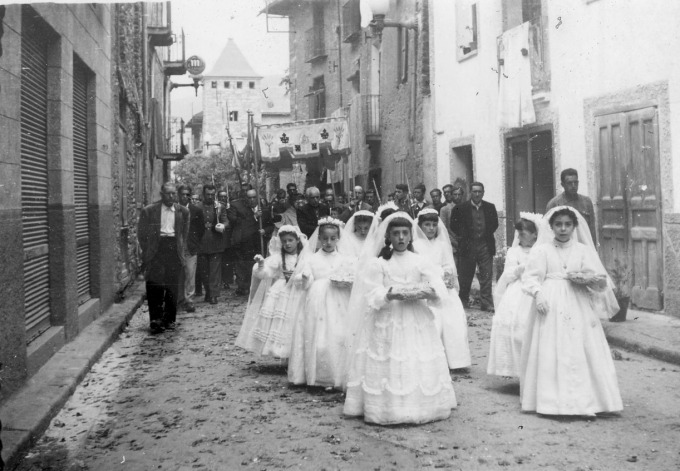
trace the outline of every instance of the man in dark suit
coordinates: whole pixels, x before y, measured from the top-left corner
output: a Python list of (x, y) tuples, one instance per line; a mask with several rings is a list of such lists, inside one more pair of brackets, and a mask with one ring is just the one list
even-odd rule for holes
[(191, 197), (193, 193), (192, 188), (187, 185), (179, 185), (178, 190), (179, 204), (187, 208), (190, 216), (189, 234), (185, 250), (185, 263), (184, 268), (180, 273), (180, 287), (178, 305), (183, 306), (187, 312), (195, 312), (195, 308), (193, 304), (193, 300), (195, 293), (195, 279), (199, 246), (205, 229), (204, 224), (203, 213), (196, 205), (191, 202)]
[(198, 268), (200, 275), (201, 283), (205, 288), (205, 302), (212, 304), (217, 304), (221, 286), (221, 264), (222, 256), (225, 246), (225, 238), (224, 234), (228, 225), (226, 207), (216, 200), (216, 189), (214, 185), (209, 184), (203, 186), (203, 201), (197, 205), (203, 214), (205, 232), (202, 237), (199, 249)]
[(331, 215), (328, 207), (320, 204), (320, 192), (318, 188), (314, 187), (309, 187), (305, 193), (307, 202), (302, 208), (298, 208), (296, 212), (297, 216), (298, 225), (302, 233), (303, 233), (309, 238), (317, 228), (318, 220), (323, 217)]
[(355, 212), (362, 210), (369, 211), (373, 212), (373, 207), (364, 201), (365, 197), (365, 192), (361, 186), (355, 186), (353, 192), (353, 196), (350, 201), (345, 207), (340, 217), (341, 220), (346, 223)]
[[(245, 202), (239, 201), (232, 204), (228, 211), (228, 218), (232, 228), (232, 245), (239, 245), (239, 260), (237, 265), (238, 277), (237, 275), (238, 284), (237, 295), (246, 295), (250, 287), (253, 263), (255, 255), (262, 252), (275, 228), (270, 210), (258, 203), (257, 192), (253, 190), (247, 190)], [(262, 221), (262, 228), (259, 226)]]
[(147, 206), (141, 211), (138, 229), (138, 239), (142, 253), (150, 320), (150, 333), (159, 333), (165, 330), (174, 330), (179, 289), (179, 277), (183, 266), (187, 240), (189, 235), (189, 210), (176, 203), (176, 189), (174, 183), (164, 183), (161, 189), (161, 201)]
[(481, 309), (493, 312), (492, 281), (493, 258), (496, 252), (494, 234), (499, 225), (496, 207), (491, 203), (483, 201), (484, 191), (484, 184), (475, 181), (471, 185), (471, 199), (455, 206), (451, 213), (451, 229), (458, 241), (458, 252), (459, 258), (458, 269), (460, 285), (459, 296), (464, 306), (468, 306), (470, 287), (477, 267), (479, 267), (479, 276)]

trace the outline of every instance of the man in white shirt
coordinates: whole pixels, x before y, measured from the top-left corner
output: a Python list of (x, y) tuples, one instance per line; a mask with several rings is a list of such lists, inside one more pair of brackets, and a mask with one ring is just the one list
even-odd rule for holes
[(146, 281), (147, 298), (149, 307), (150, 329), (152, 334), (175, 329), (176, 313), (179, 296), (179, 277), (185, 263), (185, 253), (189, 230), (189, 210), (176, 203), (177, 195), (175, 185), (168, 181), (161, 188), (161, 201), (147, 206), (141, 211), (137, 236), (142, 251), (143, 269)]

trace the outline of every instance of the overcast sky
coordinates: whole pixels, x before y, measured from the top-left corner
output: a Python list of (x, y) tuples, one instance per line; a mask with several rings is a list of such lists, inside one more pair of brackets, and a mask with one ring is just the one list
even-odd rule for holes
[[(233, 38), (257, 73), (264, 75), (283, 75), (289, 64), (288, 34), (276, 33), (267, 33), (266, 16), (257, 14), (265, 7), (265, 0), (172, 0), (172, 14), (173, 32), (178, 33), (184, 28), (186, 40), (186, 56), (198, 55), (206, 61), (206, 72), (210, 71), (229, 38)], [(191, 116), (193, 103), (193, 114), (202, 110), (201, 89), (198, 98), (194, 98), (194, 88), (177, 88), (172, 93), (172, 115), (181, 116), (188, 120)], [(191, 81), (187, 77), (172, 77), (173, 81), (180, 83)], [(270, 25), (281, 30), (283, 25), (280, 19), (274, 24)]]

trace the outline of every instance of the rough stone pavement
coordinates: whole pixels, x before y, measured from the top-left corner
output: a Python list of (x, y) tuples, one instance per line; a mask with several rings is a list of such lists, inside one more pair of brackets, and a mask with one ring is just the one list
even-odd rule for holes
[(460, 405), (448, 420), (417, 426), (378, 427), (341, 416), (342, 394), (317, 388), (293, 387), (287, 383), (285, 367), (276, 361), (259, 359), (233, 345), (245, 307), (245, 298), (230, 298), (214, 306), (200, 302), (194, 314), (181, 313), (178, 330), (155, 336), (148, 335), (148, 311), (144, 305), (131, 320), (128, 328), (93, 367), (45, 433), (20, 464), (18, 470), (210, 470), (264, 470), (287, 469), (321, 470), (500, 469), (617, 470), (680, 469), (680, 414), (680, 368), (641, 355), (613, 350), (625, 408), (622, 414), (592, 419), (547, 417), (519, 412), (517, 381), (485, 375), (490, 327), (490, 314), (469, 310), (470, 338), (474, 363), (469, 372), (451, 373)]

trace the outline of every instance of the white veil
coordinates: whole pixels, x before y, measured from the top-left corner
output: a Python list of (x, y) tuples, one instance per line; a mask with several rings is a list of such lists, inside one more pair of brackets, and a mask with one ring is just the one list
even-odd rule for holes
[(599, 272), (606, 274), (607, 286), (604, 291), (599, 292), (591, 291), (598, 310), (606, 312), (609, 318), (615, 315), (620, 309), (613, 290), (613, 283), (598, 254), (592, 239), (588, 224), (585, 219), (579, 211), (572, 207), (566, 206), (557, 206), (546, 213), (542, 220), (537, 241), (534, 247), (545, 244), (551, 244), (554, 238), (554, 235), (550, 227), (549, 220), (555, 212), (563, 209), (567, 209), (573, 212), (577, 216), (578, 224), (574, 231), (575, 235), (577, 241), (585, 245), (591, 253), (592, 262), (597, 268)]
[[(534, 246), (538, 245), (540, 236), (546, 229), (550, 230), (550, 228), (545, 226), (543, 222), (543, 215), (537, 213), (525, 212), (519, 212), (520, 219), (525, 219), (534, 223), (537, 230), (537, 239)], [(514, 279), (512, 276), (507, 276), (505, 270), (498, 280), (493, 294), (494, 300), (494, 304), (497, 308), (508, 286)], [(511, 247), (515, 248), (519, 247), (519, 235), (517, 230), (515, 230)]]
[[(379, 218), (371, 212), (366, 210), (361, 210), (354, 213), (347, 222), (342, 232), (343, 245), (346, 250), (343, 252), (358, 258), (362, 252), (363, 247), (370, 236), (373, 228), (379, 226)], [(371, 218), (371, 225), (366, 237), (363, 241), (357, 237), (355, 231), (355, 217), (362, 216)]]
[[(423, 252), (422, 255), (429, 257), (431, 262), (439, 266), (445, 267), (446, 271), (457, 277), (457, 271), (454, 259), (450, 238), (447, 230), (441, 218), (438, 216), (438, 227), (436, 236), (430, 241), (418, 226), (418, 230), (424, 237), (424, 239), (419, 237), (413, 242), (417, 253)], [(429, 214), (438, 214), (437, 211), (431, 208), (425, 208), (419, 212), (418, 216)], [(443, 257), (443, 260), (431, 260), (432, 257)], [(415, 222), (418, 223), (417, 217)]]
[(368, 307), (367, 295), (369, 291), (368, 284), (363, 281), (367, 271), (365, 265), (374, 261), (386, 245), (386, 230), (390, 222), (397, 218), (402, 218), (407, 220), (411, 223), (413, 240), (427, 240), (425, 235), (408, 213), (400, 211), (391, 214), (377, 225), (378, 217), (374, 223), (375, 230), (370, 231), (364, 244), (355, 274), (355, 279), (351, 294), (347, 312), (347, 335), (345, 339), (343, 353), (343, 388), (345, 388), (347, 376), (354, 353), (357, 347), (357, 343)]

